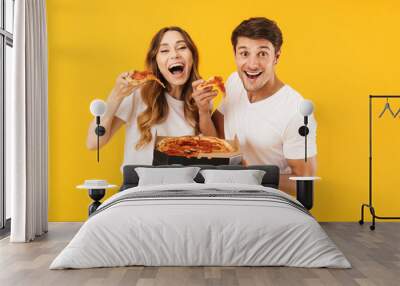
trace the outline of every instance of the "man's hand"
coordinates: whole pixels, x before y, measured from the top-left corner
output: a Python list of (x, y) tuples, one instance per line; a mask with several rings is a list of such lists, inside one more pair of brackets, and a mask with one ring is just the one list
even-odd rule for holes
[(288, 175), (280, 175), (279, 189), (293, 196), (296, 196), (296, 182), (289, 180), (289, 177), (294, 176), (316, 176), (317, 161), (316, 156), (313, 157), (307, 158), (307, 162), (304, 161), (304, 159), (286, 159), (292, 171), (292, 173)]
[(292, 171), (292, 176), (315, 176), (316, 172), (317, 164), (316, 156), (308, 158), (307, 157), (307, 162), (304, 161), (304, 159), (286, 159), (288, 164)]

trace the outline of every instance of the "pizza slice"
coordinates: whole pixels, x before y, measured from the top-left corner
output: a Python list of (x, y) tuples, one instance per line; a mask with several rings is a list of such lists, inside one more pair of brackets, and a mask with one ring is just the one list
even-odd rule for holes
[(218, 89), (225, 95), (225, 88), (223, 80), (224, 79), (220, 76), (213, 76), (206, 81), (200, 84), (199, 83), (198, 89), (203, 89), (210, 86), (214, 87)]
[(137, 71), (135, 70), (130, 76), (126, 78), (131, 85), (137, 86), (145, 83), (149, 81), (155, 81), (159, 83), (164, 89), (165, 87), (165, 86), (152, 72), (148, 71)]

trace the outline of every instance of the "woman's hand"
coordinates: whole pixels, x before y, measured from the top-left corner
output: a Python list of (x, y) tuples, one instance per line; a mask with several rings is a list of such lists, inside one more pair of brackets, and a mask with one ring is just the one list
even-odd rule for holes
[(203, 89), (198, 89), (199, 85), (205, 81), (201, 79), (196, 81), (195, 80), (192, 84), (193, 90), (192, 96), (195, 101), (197, 106), (198, 106), (199, 112), (201, 114), (210, 114), (210, 101), (216, 97), (219, 91), (213, 90), (213, 86), (209, 86)]
[(127, 72), (122, 73), (117, 77), (115, 85), (113, 89), (113, 93), (117, 98), (122, 99), (131, 94), (134, 89), (138, 87), (131, 84), (130, 83), (127, 78), (131, 76), (134, 73), (131, 71)]

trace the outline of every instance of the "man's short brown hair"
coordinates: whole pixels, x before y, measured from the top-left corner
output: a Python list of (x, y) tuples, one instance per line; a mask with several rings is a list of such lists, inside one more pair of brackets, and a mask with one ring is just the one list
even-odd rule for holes
[(235, 51), (236, 49), (237, 42), (239, 37), (245, 37), (253, 39), (265, 39), (271, 42), (275, 48), (275, 52), (279, 51), (283, 42), (282, 33), (275, 21), (262, 17), (254, 17), (256, 18), (251, 18), (240, 23), (233, 31), (231, 37), (231, 41)]

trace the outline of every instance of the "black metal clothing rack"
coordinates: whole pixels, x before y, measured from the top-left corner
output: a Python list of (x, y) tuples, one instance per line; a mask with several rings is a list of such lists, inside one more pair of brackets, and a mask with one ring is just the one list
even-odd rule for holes
[(372, 224), (370, 227), (371, 230), (375, 230), (375, 219), (391, 220), (395, 220), (400, 219), (400, 217), (391, 217), (379, 216), (377, 215), (373, 206), (372, 195), (372, 103), (373, 99), (377, 99), (400, 98), (400, 95), (370, 95), (369, 98), (369, 204), (362, 204), (361, 209), (361, 218), (359, 222), (360, 226), (364, 224), (364, 207), (369, 208), (372, 216)]

